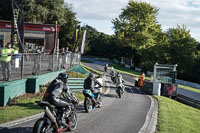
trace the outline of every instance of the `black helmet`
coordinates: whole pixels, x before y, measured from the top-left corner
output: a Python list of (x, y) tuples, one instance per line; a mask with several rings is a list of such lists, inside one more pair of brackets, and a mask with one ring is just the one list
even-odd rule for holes
[(58, 76), (58, 78), (64, 82), (65, 84), (67, 82), (68, 76), (66, 73), (60, 73)]
[(90, 78), (93, 78), (94, 76), (93, 72), (92, 74), (91, 72), (89, 75)]

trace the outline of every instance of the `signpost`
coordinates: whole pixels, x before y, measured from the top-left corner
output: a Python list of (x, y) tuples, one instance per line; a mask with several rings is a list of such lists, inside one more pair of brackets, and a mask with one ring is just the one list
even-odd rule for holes
[(177, 64), (173, 65), (160, 64), (156, 63), (154, 66), (153, 82), (153, 94), (156, 95), (160, 96), (161, 92), (161, 83), (171, 83), (169, 84), (175, 83), (176, 74), (176, 70)]

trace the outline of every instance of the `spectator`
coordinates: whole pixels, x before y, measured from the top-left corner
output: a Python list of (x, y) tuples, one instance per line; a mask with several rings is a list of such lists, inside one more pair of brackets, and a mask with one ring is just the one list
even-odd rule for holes
[(37, 48), (35, 54), (36, 52), (34, 60), (34, 66), (32, 72), (33, 75), (39, 74), (40, 68), (40, 62), (41, 64), (40, 60), (41, 62), (41, 57), (42, 51), (40, 50), (43, 50), (39, 47)]
[(17, 50), (16, 50), (12, 48), (11, 49), (11, 44), (9, 43), (7, 43), (6, 47), (1, 49), (1, 55), (2, 53), (0, 60), (1, 60), (2, 70), (3, 76), (3, 80), (7, 80), (8, 81), (10, 80), (11, 72), (12, 71), (11, 68), (11, 58), (12, 54), (18, 53), (17, 52)]
[(53, 71), (53, 60), (54, 48), (53, 48), (49, 54), (49, 64), (48, 69), (49, 71)]

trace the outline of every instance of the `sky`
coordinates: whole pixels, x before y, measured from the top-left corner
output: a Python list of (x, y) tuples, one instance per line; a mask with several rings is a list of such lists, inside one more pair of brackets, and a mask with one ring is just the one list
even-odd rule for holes
[[(177, 27), (177, 24), (181, 26), (185, 25), (190, 32), (193, 38), (194, 38), (200, 42), (200, 0), (136, 0), (138, 1), (145, 2), (150, 4), (158, 8), (159, 10), (157, 18), (158, 23), (162, 25), (162, 30), (165, 31), (169, 28)], [(111, 21), (119, 16), (122, 11), (121, 9), (126, 7), (129, 1), (130, 0), (65, 0), (68, 4), (72, 4), (72, 9), (76, 14), (76, 16), (77, 20), (81, 21), (81, 25), (87, 24), (91, 26), (100, 32), (111, 35), (114, 34), (114, 30), (112, 29), (113, 25)]]

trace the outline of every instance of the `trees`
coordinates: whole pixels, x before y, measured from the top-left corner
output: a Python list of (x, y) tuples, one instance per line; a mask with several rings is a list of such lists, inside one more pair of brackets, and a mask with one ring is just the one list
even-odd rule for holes
[(175, 28), (171, 28), (167, 30), (166, 34), (169, 40), (169, 43), (166, 44), (164, 49), (166, 54), (165, 59), (168, 62), (166, 63), (174, 64), (178, 64), (178, 75), (180, 78), (191, 79), (192, 77), (191, 73), (194, 73), (190, 70), (195, 68), (192, 68), (198, 59), (199, 54), (199, 50), (198, 48), (199, 44), (195, 39), (191, 37), (190, 32), (185, 26), (180, 27), (179, 25)]
[[(71, 47), (72, 43), (71, 40), (73, 36), (74, 29), (78, 22), (76, 19), (75, 15), (76, 15), (72, 10), (71, 6), (66, 3), (64, 3), (64, 0), (16, 0), (16, 1), (21, 8), (23, 13), (25, 23), (26, 22), (32, 23), (47, 24), (55, 24), (56, 20), (61, 27), (60, 28), (60, 32), (59, 36), (60, 40), (60, 45), (61, 47), (65, 47), (67, 46)], [(1, 20), (11, 20), (12, 12), (11, 0), (1, 0), (0, 3), (1, 6), (0, 11), (1, 12), (0, 17)]]
[(122, 45), (126, 47), (130, 47), (132, 50), (132, 58), (134, 58), (134, 64), (138, 65), (144, 68), (146, 67), (148, 68), (152, 66), (152, 63), (149, 64), (149, 57), (151, 57), (151, 59), (154, 59), (155, 53), (150, 56), (149, 55), (151, 52), (154, 46), (161, 42), (164, 35), (162, 33), (160, 25), (158, 24), (156, 20), (156, 16), (158, 13), (158, 8), (154, 7), (149, 4), (143, 2), (129, 1), (128, 5), (126, 8), (122, 9), (122, 13), (120, 14), (118, 18), (115, 19), (111, 22), (114, 24), (114, 28), (116, 36), (123, 41)]

